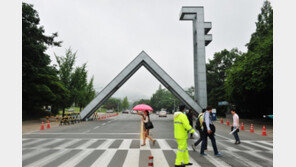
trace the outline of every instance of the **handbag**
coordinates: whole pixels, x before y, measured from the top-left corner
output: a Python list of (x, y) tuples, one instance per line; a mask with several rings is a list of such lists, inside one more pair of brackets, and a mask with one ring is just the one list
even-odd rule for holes
[(144, 123), (145, 129), (153, 129), (154, 127), (151, 121), (150, 120), (146, 123)]

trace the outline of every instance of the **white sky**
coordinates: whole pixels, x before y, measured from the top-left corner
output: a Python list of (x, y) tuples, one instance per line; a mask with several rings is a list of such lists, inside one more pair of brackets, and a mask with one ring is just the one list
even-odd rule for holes
[[(54, 52), (58, 55), (64, 55), (65, 49), (70, 47), (77, 52), (77, 65), (87, 62), (87, 66), (89, 77), (94, 76), (95, 88), (99, 91), (103, 88), (132, 60), (143, 50), (150, 56), (183, 88), (187, 88), (193, 85), (193, 45), (192, 22), (188, 21), (179, 21), (179, 14), (182, 6), (204, 6), (205, 16), (205, 21), (212, 21), (212, 30), (208, 33), (213, 34), (213, 40), (206, 48), (206, 56), (207, 60), (212, 58), (214, 53), (226, 49), (231, 49), (235, 47), (244, 52), (246, 51), (245, 45), (249, 40), (251, 35), (255, 30), (255, 24), (258, 15), (263, 4), (263, 0), (90, 0), (86, 1), (78, 0), (46, 0), (40, 1), (25, 0), (24, 2), (31, 3), (38, 12), (41, 20), (41, 23), (45, 28), (47, 34), (58, 32), (59, 34), (58, 40), (63, 40), (62, 47), (55, 47), (49, 48), (47, 52), (55, 64)], [(143, 67), (126, 82), (113, 96), (122, 98), (127, 95), (130, 100), (135, 100), (141, 98), (150, 98), (157, 88), (160, 83)], [(272, 6), (274, 0), (271, 0)]]

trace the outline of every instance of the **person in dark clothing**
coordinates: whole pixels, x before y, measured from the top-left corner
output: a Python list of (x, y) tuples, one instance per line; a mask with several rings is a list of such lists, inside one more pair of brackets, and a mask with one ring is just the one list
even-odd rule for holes
[(199, 131), (200, 137), (193, 145), (192, 143), (192, 148), (195, 152), (196, 151), (196, 147), (197, 147), (199, 143), (201, 143), (202, 140), (205, 140), (205, 149), (203, 150), (207, 150), (207, 134), (205, 134), (203, 130), (204, 130), (203, 123), (203, 114), (205, 113), (206, 109), (204, 109), (203, 108), (202, 113), (199, 114), (197, 120), (196, 119), (196, 124), (195, 128)]
[[(193, 127), (193, 118), (194, 114), (192, 110), (190, 109), (186, 114), (187, 118), (188, 118), (190, 126)], [(194, 139), (193, 136), (192, 132), (190, 135), (190, 139)]]

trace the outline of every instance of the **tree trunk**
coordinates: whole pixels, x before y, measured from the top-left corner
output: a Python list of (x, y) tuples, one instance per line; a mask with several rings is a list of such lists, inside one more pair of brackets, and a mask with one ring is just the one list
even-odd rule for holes
[(80, 111), (78, 112), (81, 112), (82, 106), (80, 106)]

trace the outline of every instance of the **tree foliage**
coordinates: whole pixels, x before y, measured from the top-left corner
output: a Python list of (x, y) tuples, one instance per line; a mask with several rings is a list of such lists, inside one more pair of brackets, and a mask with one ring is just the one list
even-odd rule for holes
[(58, 105), (60, 99), (67, 97), (67, 91), (63, 85), (57, 77), (57, 71), (54, 66), (50, 66), (51, 61), (49, 56), (45, 52), (48, 46), (60, 46), (61, 42), (54, 39), (59, 35), (57, 33), (53, 33), (53, 34), (49, 36), (45, 35), (44, 27), (40, 25), (40, 19), (37, 11), (33, 9), (33, 5), (22, 3), (22, 96), (23, 102), (22, 106), (24, 119), (33, 117), (41, 115), (43, 106), (52, 105)]
[(239, 107), (243, 113), (252, 116), (260, 116), (263, 114), (271, 114), (273, 107), (273, 11), (271, 5), (269, 1), (265, 1), (262, 8), (261, 7), (261, 12), (258, 16), (258, 20), (256, 23), (256, 31), (252, 35), (250, 41), (247, 45), (248, 49), (247, 53), (243, 54), (227, 73), (227, 77), (225, 85), (226, 89), (227, 95), (230, 101)]
[(126, 97), (125, 97), (122, 102), (121, 107), (122, 105), (122, 109), (127, 109), (129, 106), (128, 98)]

